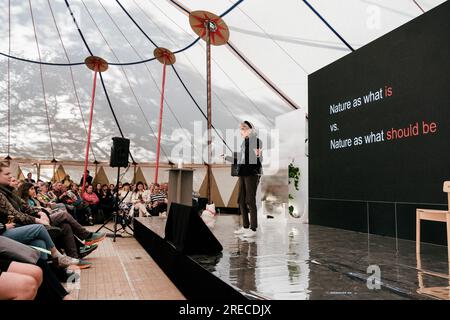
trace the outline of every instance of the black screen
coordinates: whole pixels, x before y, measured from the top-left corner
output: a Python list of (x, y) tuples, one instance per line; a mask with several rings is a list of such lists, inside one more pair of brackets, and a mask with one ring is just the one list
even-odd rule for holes
[[(382, 37), (309, 76), (309, 215), (311, 224), (315, 224), (414, 240), (416, 231), (416, 208), (447, 209), (447, 195), (443, 193), (443, 182), (450, 179), (450, 2), (441, 5)], [(441, 223), (426, 221), (422, 223), (422, 241), (442, 244), (446, 243), (446, 225)]]
[(422, 16), (309, 76), (309, 104), (310, 198), (381, 201), (427, 203), (446, 203), (446, 196), (442, 191), (443, 181), (450, 180), (450, 4), (447, 2)]

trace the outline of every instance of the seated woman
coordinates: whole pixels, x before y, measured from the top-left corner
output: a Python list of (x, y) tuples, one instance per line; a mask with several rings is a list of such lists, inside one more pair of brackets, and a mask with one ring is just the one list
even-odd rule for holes
[[(126, 236), (127, 232), (126, 231), (126, 226), (130, 225), (132, 221), (133, 217), (133, 210), (131, 210), (133, 206), (132, 201), (131, 203), (132, 192), (130, 189), (130, 184), (125, 182), (120, 190), (119, 188), (118, 197), (118, 221), (122, 226), (123, 232), (122, 236)], [(121, 183), (118, 184), (121, 186)]]
[(103, 184), (101, 190), (97, 195), (99, 199), (99, 208), (103, 213), (105, 219), (106, 217), (106, 219), (110, 217), (113, 211), (114, 201), (114, 197), (112, 193), (110, 191), (107, 184)]
[(152, 216), (157, 216), (161, 213), (166, 214), (167, 208), (167, 194), (160, 190), (160, 186), (156, 183), (153, 187), (153, 192), (150, 196), (150, 200), (151, 204), (150, 212)]
[[(78, 251), (78, 247), (75, 240), (74, 235), (80, 239), (86, 241), (85, 243), (88, 245), (101, 241), (105, 238), (105, 234), (99, 233), (92, 233), (84, 228), (64, 209), (60, 208), (52, 210), (49, 208), (42, 207), (36, 198), (36, 191), (34, 186), (29, 183), (25, 183), (18, 189), (19, 196), (26, 202), (30, 209), (31, 210), (23, 210), (34, 212), (38, 211), (39, 218), (52, 225), (62, 229), (62, 246), (67, 254), (68, 255), (74, 258), (79, 258)], [(80, 262), (86, 267), (90, 265), (89, 263), (82, 261)], [(86, 252), (87, 248), (86, 248), (79, 249)], [(27, 208), (24, 204), (21, 208)], [(40, 214), (39, 212), (45, 212), (44, 214)]]
[(147, 190), (144, 190), (144, 185), (140, 180), (136, 185), (136, 189), (132, 193), (131, 197), (131, 201), (133, 205), (133, 210), (135, 210), (139, 212), (139, 217), (144, 217), (149, 215), (147, 209), (147, 204), (149, 204), (149, 194)]
[(81, 225), (85, 224), (94, 225), (93, 220), (92, 214), (91, 210), (89, 206), (81, 197), (79, 191), (79, 187), (76, 183), (72, 183), (68, 192), (68, 196), (71, 200), (71, 204), (75, 207), (74, 213), (74, 217)]
[[(0, 300), (5, 299), (34, 299), (44, 301), (72, 300), (72, 298), (60, 283), (46, 261), (39, 258), (39, 252), (36, 250), (6, 237), (0, 236)], [(26, 275), (32, 278), (23, 283), (24, 278), (16, 275)], [(12, 280), (15, 287), (9, 286)], [(26, 284), (25, 288), (22, 286)]]
[(95, 188), (94, 191), (98, 198), (99, 196), (99, 199), (102, 192), (102, 185), (101, 183), (97, 183)]
[(91, 211), (94, 221), (94, 223), (98, 223), (98, 209), (99, 199), (97, 195), (93, 192), (93, 186), (89, 184), (86, 188), (85, 192), (82, 194), (82, 198), (84, 202), (88, 205)]
[(132, 196), (132, 192), (130, 189), (130, 184), (128, 183), (124, 183), (122, 188), (119, 192), (119, 215), (124, 216), (134, 215), (132, 213), (132, 211), (130, 214), (131, 209), (133, 206), (131, 198)]
[[(15, 209), (12, 203), (16, 205), (21, 201), (13, 192), (14, 190), (9, 187), (11, 176), (10, 168), (4, 164), (0, 162), (0, 233), (4, 236), (25, 244), (29, 244), (38, 247), (49, 250), (53, 258), (57, 258), (59, 264), (64, 267), (78, 264), (79, 260), (61, 254), (56, 248), (50, 236), (44, 226), (48, 223), (39, 217), (34, 217), (21, 212)], [(42, 258), (47, 260), (47, 255), (42, 252)]]

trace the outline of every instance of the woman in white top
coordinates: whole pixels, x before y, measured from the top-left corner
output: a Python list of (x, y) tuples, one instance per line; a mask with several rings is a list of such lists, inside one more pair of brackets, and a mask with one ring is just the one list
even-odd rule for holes
[(130, 184), (128, 183), (124, 183), (122, 188), (119, 192), (119, 202), (120, 202), (119, 206), (119, 210), (122, 216), (123, 215), (129, 215), (132, 207), (133, 206), (131, 198), (132, 198), (132, 193), (130, 190)]
[(143, 217), (149, 215), (147, 211), (146, 206), (149, 201), (149, 193), (144, 189), (144, 185), (140, 180), (136, 185), (136, 189), (132, 192), (131, 201), (133, 205), (133, 209), (131, 210), (138, 210), (139, 212), (139, 217)]

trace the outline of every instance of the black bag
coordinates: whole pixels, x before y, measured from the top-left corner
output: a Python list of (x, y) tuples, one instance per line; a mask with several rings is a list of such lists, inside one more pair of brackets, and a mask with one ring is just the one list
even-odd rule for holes
[(232, 164), (231, 167), (231, 176), (239, 176), (239, 164)]
[(237, 162), (238, 154), (239, 153), (235, 152), (233, 154), (233, 162), (231, 166), (231, 176), (239, 176), (240, 165)]

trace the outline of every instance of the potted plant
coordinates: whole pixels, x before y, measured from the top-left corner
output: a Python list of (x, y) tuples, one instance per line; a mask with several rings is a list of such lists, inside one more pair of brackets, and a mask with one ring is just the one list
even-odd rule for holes
[[(293, 161), (289, 164), (288, 171), (288, 183), (291, 184), (293, 183), (295, 190), (299, 191), (300, 173), (300, 168), (295, 166), (293, 162)], [(289, 207), (289, 214), (294, 217), (296, 217), (294, 213), (294, 207), (290, 202)], [(289, 200), (294, 200), (294, 196), (290, 193), (289, 194)]]

